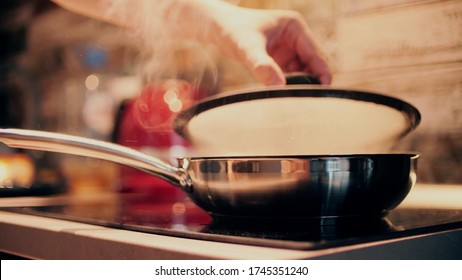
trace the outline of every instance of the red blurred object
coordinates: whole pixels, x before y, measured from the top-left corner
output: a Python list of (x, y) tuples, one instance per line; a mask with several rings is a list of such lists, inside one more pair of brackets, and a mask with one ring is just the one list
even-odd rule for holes
[[(188, 148), (190, 144), (175, 133), (172, 127), (172, 122), (179, 111), (190, 106), (204, 95), (201, 91), (184, 81), (178, 80), (169, 80), (159, 84), (155, 84), (145, 87), (137, 99), (125, 102), (121, 108), (117, 121), (114, 137), (115, 142), (133, 148), (153, 151), (155, 156), (165, 161), (169, 161), (171, 148), (177, 146)], [(164, 180), (128, 167), (121, 167), (121, 192), (141, 194), (147, 201), (162, 202), (181, 201), (186, 197), (184, 193)]]

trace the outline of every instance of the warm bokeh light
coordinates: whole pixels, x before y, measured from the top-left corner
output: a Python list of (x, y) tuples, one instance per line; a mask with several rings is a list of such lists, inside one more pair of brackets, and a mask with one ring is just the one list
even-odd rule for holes
[(85, 80), (85, 85), (88, 90), (94, 90), (98, 88), (100, 83), (99, 77), (97, 75), (91, 74), (92, 75), (88, 75)]
[(177, 99), (176, 100), (168, 105), (170, 110), (175, 113), (176, 113), (180, 112), (183, 107), (183, 104), (181, 100)]
[(170, 104), (174, 102), (178, 99), (179, 95), (177, 90), (173, 88), (169, 88), (164, 94), (163, 99), (165, 103)]
[(16, 187), (29, 188), (33, 182), (35, 169), (29, 157), (25, 155), (21, 154), (13, 154), (13, 155), (0, 156), (0, 188), (9, 188)]
[(179, 96), (179, 92), (177, 88), (175, 87), (171, 87), (164, 93), (163, 98), (164, 102), (169, 105), (168, 106), (169, 108), (173, 113), (177, 113), (181, 111), (183, 107), (183, 103), (180, 99)]
[(0, 161), (0, 188), (5, 187), (5, 182), (8, 180), (9, 176), (9, 169), (6, 163)]
[(184, 203), (178, 202), (179, 203), (174, 203), (172, 207), (172, 211), (174, 215), (183, 215), (185, 213), (186, 207)]

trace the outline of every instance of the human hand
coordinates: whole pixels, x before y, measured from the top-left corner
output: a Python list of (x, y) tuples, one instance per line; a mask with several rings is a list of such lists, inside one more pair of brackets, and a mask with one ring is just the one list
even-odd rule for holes
[(244, 62), (258, 80), (267, 85), (278, 85), (285, 84), (284, 72), (303, 72), (317, 76), (323, 84), (330, 84), (332, 77), (325, 55), (316, 42), (307, 24), (301, 15), (295, 11), (272, 10), (256, 10), (230, 6), (226, 15), (219, 18), (220, 31), (213, 41), (224, 51), (234, 57)]
[(305, 20), (298, 12), (283, 10), (262, 10), (245, 8), (233, 5), (225, 1), (209, 0), (177, 0), (137, 1), (118, 1), (120, 13), (106, 13), (106, 9), (114, 1), (104, 0), (53, 0), (54, 2), (76, 12), (123, 26), (130, 27), (142, 34), (145, 40), (149, 40), (149, 30), (159, 28), (159, 26), (151, 26), (151, 21), (142, 16), (147, 11), (156, 12), (148, 18), (160, 19), (170, 23), (161, 26), (162, 30), (168, 30), (167, 34), (173, 38), (177, 37), (204, 41), (213, 43), (226, 53), (246, 64), (255, 77), (265, 85), (280, 85), (285, 84), (284, 72), (304, 72), (318, 77), (323, 84), (330, 84), (332, 77), (325, 55), (316, 42)]

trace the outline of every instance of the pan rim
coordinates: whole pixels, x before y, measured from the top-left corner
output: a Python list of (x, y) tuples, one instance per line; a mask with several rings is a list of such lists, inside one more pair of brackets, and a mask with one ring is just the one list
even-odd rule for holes
[(178, 158), (178, 160), (187, 160), (191, 161), (208, 160), (310, 160), (315, 159), (320, 160), (327, 159), (325, 160), (338, 159), (349, 159), (356, 158), (354, 159), (365, 158), (378, 158), (391, 157), (415, 159), (419, 158), (421, 154), (415, 153), (400, 153), (385, 153), (363, 154), (331, 154), (309, 155), (281, 155), (259, 156), (213, 156), (209, 157), (205, 156), (200, 156), (190, 157)]
[(226, 92), (203, 99), (194, 105), (180, 112), (175, 118), (173, 122), (173, 128), (178, 134), (186, 139), (190, 140), (187, 123), (197, 115), (208, 110), (222, 106), (241, 102), (252, 101), (261, 99), (280, 98), (301, 98), (305, 97), (322, 98), (336, 98), (353, 100), (373, 103), (386, 106), (392, 108), (405, 114), (409, 121), (408, 126), (402, 133), (402, 137), (406, 135), (416, 128), (421, 123), (421, 114), (417, 108), (404, 100), (379, 93), (359, 90), (334, 88), (329, 86), (309, 85), (288, 85), (284, 86), (279, 86), (255, 89), (250, 89)]

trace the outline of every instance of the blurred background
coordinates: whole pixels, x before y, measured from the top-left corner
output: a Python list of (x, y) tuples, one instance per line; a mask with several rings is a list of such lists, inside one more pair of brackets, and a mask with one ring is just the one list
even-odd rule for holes
[[(197, 47), (181, 42), (174, 46), (174, 60), (163, 66), (164, 70), (159, 79), (146, 81), (138, 72), (143, 62), (139, 56), (139, 47), (134, 38), (119, 28), (69, 12), (46, 0), (1, 0), (0, 5), (1, 22), (0, 28), (0, 127), (16, 127), (60, 132), (117, 142), (165, 158), (184, 154), (190, 147), (170, 130), (169, 122), (177, 112), (203, 97), (227, 90), (253, 85), (257, 82), (243, 65), (223, 56), (210, 46), (201, 46), (201, 55), (197, 56)], [(334, 73), (334, 86), (379, 92), (402, 99), (416, 106), (422, 112), (422, 123), (416, 131), (399, 143), (395, 151), (416, 152), (422, 155), (419, 162), (418, 183), (462, 184), (462, 1), (408, 0), (305, 0), (271, 1), (245, 0), (238, 3), (246, 7), (292, 9), (300, 11), (305, 17), (322, 46), (329, 53)], [(103, 192), (119, 189), (142, 188), (150, 183), (133, 179), (135, 175), (102, 161), (55, 154), (13, 150), (0, 145), (0, 189), (4, 191), (19, 185), (22, 191), (35, 189), (42, 194), (65, 190), (76, 193)], [(196, 66), (204, 52), (213, 63), (215, 68), (205, 69), (199, 75)], [(171, 92), (167, 100), (157, 100), (158, 92)], [(11, 174), (20, 174), (11, 182)], [(38, 181), (40, 186), (33, 188)]]

